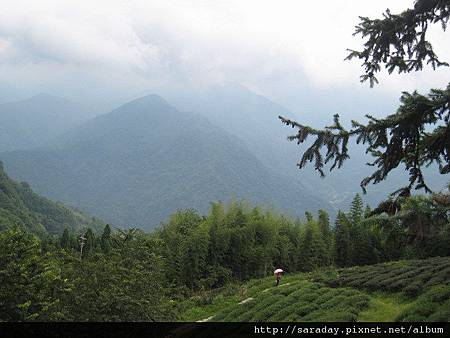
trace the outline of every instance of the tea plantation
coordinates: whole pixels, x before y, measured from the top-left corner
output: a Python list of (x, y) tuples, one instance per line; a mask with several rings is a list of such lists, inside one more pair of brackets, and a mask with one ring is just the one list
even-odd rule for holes
[(410, 296), (416, 296), (436, 285), (450, 285), (450, 257), (436, 257), (425, 260), (419, 260), (399, 261), (368, 266), (355, 267), (344, 269), (340, 269), (333, 271), (329, 270), (328, 273), (318, 274), (312, 279), (316, 282), (322, 282), (327, 285), (333, 287), (340, 287), (345, 286), (372, 291), (402, 292)]
[(381, 264), (340, 269), (332, 269), (284, 276), (280, 287), (275, 287), (273, 277), (252, 280), (242, 286), (233, 285), (211, 292), (201, 293), (182, 304), (184, 310), (181, 320), (188, 321), (248, 321), (252, 322), (265, 321), (433, 321), (450, 321), (450, 257), (439, 257), (423, 260), (400, 261)]

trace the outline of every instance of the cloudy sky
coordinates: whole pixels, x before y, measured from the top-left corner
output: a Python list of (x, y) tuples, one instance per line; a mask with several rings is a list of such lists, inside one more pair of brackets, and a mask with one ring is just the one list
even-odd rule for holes
[[(286, 0), (269, 1), (261, 0), (198, 0), (194, 1), (168, 0), (119, 1), (51, 0), (2, 0), (0, 8), (0, 92), (24, 95), (46, 92), (79, 100), (120, 100), (145, 94), (151, 91), (165, 93), (181, 91), (191, 88), (200, 89), (225, 82), (238, 82), (295, 110), (308, 109), (307, 97), (340, 98), (349, 105), (346, 95), (357, 96), (362, 100), (379, 101), (380, 96), (391, 102), (397, 99), (402, 90), (423, 89), (446, 86), (450, 77), (450, 70), (426, 71), (413, 75), (381, 76), (381, 85), (371, 90), (357, 79), (362, 71), (357, 61), (343, 62), (347, 48), (360, 48), (361, 38), (351, 36), (359, 16), (379, 17), (388, 6), (395, 13), (413, 5), (412, 0), (388, 1), (334, 0), (312, 1)], [(448, 61), (450, 57), (448, 34), (437, 27), (429, 34), (437, 54)]]

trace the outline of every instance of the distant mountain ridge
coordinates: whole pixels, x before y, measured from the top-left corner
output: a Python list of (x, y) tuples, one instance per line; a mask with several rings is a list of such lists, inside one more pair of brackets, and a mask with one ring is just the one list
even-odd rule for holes
[(149, 95), (127, 103), (109, 113), (90, 120), (62, 135), (50, 146), (36, 150), (8, 152), (0, 155), (8, 169), (14, 177), (29, 181), (38, 192), (78, 207), (120, 226), (138, 226), (148, 229), (157, 225), (174, 211), (181, 208), (194, 208), (205, 212), (210, 202), (220, 200), (225, 201), (231, 198), (245, 199), (300, 216), (307, 210), (326, 209), (329, 205), (299, 183), (272, 171), (260, 162), (239, 139), (227, 133), (202, 116), (187, 112), (180, 112), (157, 95)]
[[(371, 174), (374, 168), (365, 164), (373, 159), (365, 153), (365, 148), (360, 145), (356, 145), (353, 139), (349, 144), (351, 158), (339, 169), (327, 174), (326, 178), (322, 179), (314, 169), (313, 163), (309, 163), (306, 167), (299, 170), (297, 165), (310, 140), (300, 146), (287, 140), (287, 136), (296, 134), (297, 130), (284, 126), (278, 118), (279, 115), (301, 122), (314, 120), (314, 116), (296, 115), (283, 106), (237, 83), (226, 83), (188, 97), (173, 97), (176, 106), (180, 109), (191, 109), (203, 115), (216, 125), (242, 140), (251, 152), (267, 167), (273, 171), (290, 178), (291, 182), (298, 182), (314, 192), (333, 206), (329, 212), (333, 213), (340, 209), (347, 208), (356, 193), (362, 193), (360, 183), (363, 178)], [(364, 197), (365, 202), (374, 206), (398, 188), (407, 184), (408, 178), (401, 167), (391, 173), (388, 180), (368, 187), (368, 193)], [(424, 170), (428, 183), (434, 189), (439, 190), (444, 187), (450, 176), (438, 175), (435, 167)], [(332, 122), (332, 112), (326, 120), (315, 123), (322, 127)]]
[(6, 151), (30, 149), (39, 146), (60, 134), (79, 124), (88, 118), (84, 107), (66, 99), (42, 93), (25, 100), (0, 104), (0, 151)]

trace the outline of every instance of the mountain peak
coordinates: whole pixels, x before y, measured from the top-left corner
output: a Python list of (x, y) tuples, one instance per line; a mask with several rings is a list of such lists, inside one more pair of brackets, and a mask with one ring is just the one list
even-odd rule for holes
[(154, 94), (150, 94), (145, 96), (132, 100), (124, 104), (117, 108), (113, 111), (117, 114), (126, 111), (127, 113), (131, 112), (139, 114), (150, 112), (152, 113), (159, 112), (157, 113), (173, 112), (177, 110), (168, 103), (165, 99), (158, 95)]
[(150, 115), (170, 113), (178, 111), (172, 106), (164, 99), (160, 96), (155, 94), (151, 94), (130, 101), (126, 103), (115, 109), (111, 112), (112, 116), (123, 116), (124, 114), (128, 116), (142, 116), (142, 117)]
[(141, 104), (158, 105), (171, 107), (169, 103), (163, 98), (160, 96), (156, 94), (150, 94), (132, 100), (125, 104), (125, 105), (130, 104)]

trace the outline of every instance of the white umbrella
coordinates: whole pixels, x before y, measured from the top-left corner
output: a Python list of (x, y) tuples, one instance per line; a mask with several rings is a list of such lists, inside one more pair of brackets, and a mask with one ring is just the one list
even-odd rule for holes
[(284, 272), (282, 269), (279, 268), (275, 270), (274, 273), (275, 274), (281, 273)]

